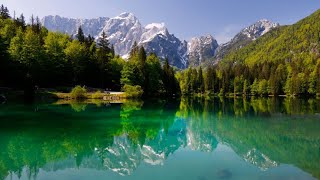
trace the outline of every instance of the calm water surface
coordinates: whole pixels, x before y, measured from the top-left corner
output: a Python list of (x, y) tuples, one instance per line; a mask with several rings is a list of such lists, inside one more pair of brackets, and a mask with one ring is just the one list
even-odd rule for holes
[(119, 104), (110, 104), (99, 102), (72, 102), (60, 101), (52, 103), (37, 103), (31, 104), (15, 103), (0, 104), (0, 179), (76, 179), (104, 179), (137, 180), (145, 179), (160, 180), (169, 180), (258, 179), (320, 179), (320, 100), (312, 99), (271, 99), (216, 99), (212, 101), (183, 99), (179, 101), (129, 101)]

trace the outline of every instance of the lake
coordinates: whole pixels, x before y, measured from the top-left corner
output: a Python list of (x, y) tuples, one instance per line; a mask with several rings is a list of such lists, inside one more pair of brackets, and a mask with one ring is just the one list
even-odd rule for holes
[(48, 102), (38, 102), (31, 104), (19, 102), (10, 102), (0, 105), (0, 153), (0, 179), (76, 179), (94, 179), (139, 180), (143, 179), (162, 180), (207, 180), (220, 179), (224, 180), (239, 179), (245, 180), (250, 179), (320, 179), (320, 99), (305, 99), (289, 98), (227, 99), (217, 98), (209, 101), (194, 99), (186, 99), (167, 101), (160, 100), (140, 101), (129, 101), (111, 104), (99, 101), (83, 102), (68, 101)]

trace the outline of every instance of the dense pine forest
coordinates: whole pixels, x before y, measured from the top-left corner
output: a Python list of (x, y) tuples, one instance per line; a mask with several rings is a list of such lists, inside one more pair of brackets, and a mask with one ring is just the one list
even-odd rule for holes
[(127, 62), (114, 53), (114, 48), (108, 41), (105, 32), (96, 41), (91, 35), (85, 36), (80, 26), (77, 34), (73, 37), (57, 32), (50, 32), (44, 27), (42, 27), (39, 18), (31, 16), (30, 23), (27, 23), (23, 14), (18, 17), (11, 17), (8, 9), (2, 5), (0, 12), (0, 52), (1, 57), (0, 64), (0, 87), (7, 87), (21, 89), (26, 92), (33, 93), (35, 87), (46, 88), (72, 87), (78, 85), (89, 87), (105, 89), (110, 89), (116, 91), (124, 90), (130, 92), (136, 91), (141, 92), (148, 96), (169, 95), (178, 94), (179, 90), (178, 83), (174, 76), (174, 71), (166, 59), (162, 66), (160, 60), (156, 55), (151, 53), (147, 55), (143, 47), (133, 46), (131, 51), (129, 60)]
[(264, 96), (269, 95), (313, 95), (320, 94), (320, 9), (317, 12), (293, 25), (276, 28), (260, 38), (246, 46), (230, 53), (218, 64), (207, 68), (205, 72), (201, 68), (196, 69), (191, 67), (186, 71), (178, 73), (177, 76), (180, 82), (181, 90), (183, 94), (208, 93), (224, 94), (247, 95), (260, 95)]

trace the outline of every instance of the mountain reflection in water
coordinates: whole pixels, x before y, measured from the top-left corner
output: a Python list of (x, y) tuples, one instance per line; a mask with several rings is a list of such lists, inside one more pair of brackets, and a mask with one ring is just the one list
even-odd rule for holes
[[(0, 141), (0, 179), (18, 178), (35, 179), (43, 177), (41, 174), (52, 172), (60, 179), (69, 179), (57, 175), (57, 171), (92, 169), (108, 173), (113, 172), (112, 177), (139, 179), (137, 169), (146, 173), (150, 171), (149, 167), (165, 168), (168, 164), (185, 160), (185, 167), (198, 160), (192, 152), (206, 153), (213, 156), (221, 151), (231, 152), (235, 157), (236, 164), (245, 162), (245, 167), (238, 167), (234, 169), (249, 168), (254, 174), (267, 173), (272, 177), (273, 173), (283, 165), (290, 165), (290, 172), (300, 174), (297, 178), (320, 178), (320, 101), (316, 99), (293, 99), (264, 98), (260, 99), (215, 99), (211, 101), (188, 99), (181, 99), (181, 101), (127, 101), (122, 104), (106, 104), (102, 102), (59, 102), (51, 104), (42, 103), (29, 105), (18, 103), (11, 103), (0, 105), (1, 132)], [(200, 179), (214, 178), (231, 179), (237, 179), (236, 173), (219, 165), (226, 161), (219, 161), (213, 174), (193, 174)], [(287, 171), (281, 170), (280, 175), (291, 177)], [(204, 169), (204, 165), (200, 161), (198, 169)], [(181, 171), (177, 165), (175, 171)], [(179, 159), (182, 154), (184, 159)], [(249, 178), (252, 174), (246, 174)]]

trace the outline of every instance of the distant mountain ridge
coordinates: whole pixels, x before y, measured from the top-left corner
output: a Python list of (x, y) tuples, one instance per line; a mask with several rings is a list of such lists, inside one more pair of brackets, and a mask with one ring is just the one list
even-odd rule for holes
[(111, 44), (114, 44), (115, 52), (126, 59), (135, 41), (140, 45), (145, 47), (147, 53), (155, 53), (163, 59), (168, 57), (170, 64), (171, 64), (181, 69), (185, 69), (189, 66), (198, 66), (204, 63), (214, 64), (218, 62), (227, 54), (231, 51), (238, 49), (244, 46), (262, 36), (274, 28), (279, 26), (279, 24), (263, 19), (244, 29), (239, 33), (229, 42), (225, 44), (219, 45), (217, 41), (213, 36), (209, 35), (192, 38), (189, 42), (181, 40), (172, 34), (170, 34), (164, 23), (153, 23), (143, 26), (134, 14), (126, 12), (112, 18), (102, 17), (91, 19), (84, 19), (66, 18), (58, 16), (47, 16), (42, 19), (42, 25), (52, 31), (57, 31), (71, 35), (76, 34), (79, 26), (81, 26), (86, 36), (87, 35), (91, 35), (97, 38), (105, 31)]
[(164, 59), (168, 56), (170, 64), (182, 69), (187, 68), (187, 43), (178, 39), (174, 35), (169, 33), (169, 32), (163, 23), (154, 23), (142, 26), (139, 20), (131, 13), (127, 13), (125, 12), (113, 18), (109, 18), (83, 19), (64, 18), (59, 16), (47, 16), (42, 19), (42, 25), (52, 31), (57, 31), (73, 35), (77, 33), (77, 28), (81, 25), (86, 36), (87, 35), (91, 35), (97, 38), (105, 31), (111, 44), (113, 43), (116, 53), (124, 57), (127, 57), (135, 41), (136, 43), (145, 47), (147, 52), (149, 53), (153, 52)]

